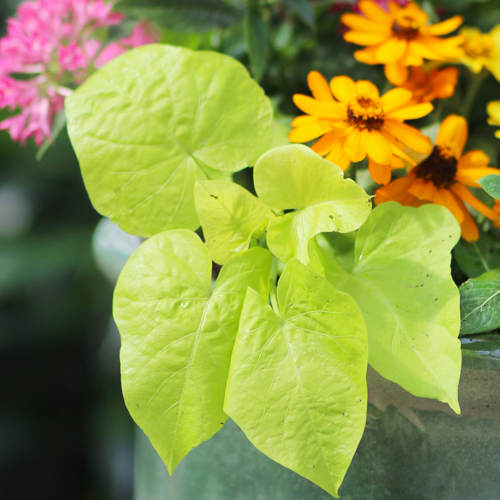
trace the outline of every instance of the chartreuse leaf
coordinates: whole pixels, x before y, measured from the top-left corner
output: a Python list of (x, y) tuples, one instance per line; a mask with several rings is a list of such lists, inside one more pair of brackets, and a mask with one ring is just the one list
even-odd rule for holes
[(206, 244), (214, 261), (219, 264), (223, 264), (232, 252), (236, 252), (247, 249), (252, 239), (264, 237), (268, 221), (274, 214), (265, 204), (242, 187), (232, 182), (216, 181), (201, 181), (196, 183), (195, 192), (196, 210), (202, 226)]
[(270, 207), (283, 210), (297, 210), (271, 220), (268, 229), (267, 240), (270, 250), (285, 263), (295, 257), (305, 264), (309, 262), (308, 253), (308, 241), (318, 233), (336, 231), (344, 233), (355, 230), (364, 223), (371, 210), (370, 198), (363, 189), (350, 179), (344, 179), (342, 170), (330, 162), (322, 158), (304, 145), (289, 145), (273, 149), (262, 156), (255, 165), (254, 174), (255, 188), (260, 199)]
[(497, 269), (492, 271), (488, 272), (477, 278), (466, 281), (460, 288), (461, 324), (461, 334), (465, 335), (486, 332), (500, 327), (500, 270)]
[(367, 352), (366, 328), (360, 311), (352, 298), (338, 291), (323, 278), (306, 267), (294, 258), (287, 265), (279, 281), (278, 290), (279, 311), (273, 311), (269, 305), (267, 297), (249, 288), (245, 301), (232, 357), (224, 410), (241, 428), (256, 447), (274, 460), (300, 474), (336, 496), (341, 483), (363, 433), (366, 420), (367, 391), (366, 384)]
[(310, 248), (311, 266), (323, 275), (340, 290), (350, 294), (359, 305), (368, 329), (369, 349), (369, 363), (383, 376), (417, 396), (437, 399), (448, 404), (458, 413), (460, 409), (457, 396), (461, 365), (460, 343), (458, 337), (460, 325), (459, 294), (450, 274), (450, 252), (460, 236), (459, 224), (447, 209), (431, 204), (417, 209), (393, 203), (385, 203), (376, 208), (358, 232), (355, 248), (354, 266), (349, 273), (331, 253), (312, 242)]
[(488, 194), (494, 198), (500, 199), (500, 176), (496, 175), (487, 175), (478, 181), (479, 183)]
[(205, 180), (221, 173), (239, 170), (253, 164), (271, 145), (272, 106), (263, 91), (239, 62), (225, 55), (204, 51), (194, 52), (184, 48), (152, 44), (133, 50), (108, 63), (66, 100), (69, 133), (80, 163), (86, 187), (95, 208), (130, 233), (148, 237), (165, 230), (178, 228), (195, 229), (199, 226), (194, 203), (194, 179)]
[(230, 360), (246, 290), (249, 285), (266, 295), (272, 258), (269, 252), (261, 248), (254, 248), (231, 257), (222, 269), (211, 294), (211, 275), (212, 263), (208, 251), (197, 235), (186, 230), (173, 230), (158, 235), (145, 242), (133, 255), (120, 275), (114, 297), (114, 316), (122, 337), (121, 361), (122, 385), (126, 404), (134, 420), (145, 432), (171, 472), (191, 449), (209, 438), (219, 430), (227, 417), (222, 409)]

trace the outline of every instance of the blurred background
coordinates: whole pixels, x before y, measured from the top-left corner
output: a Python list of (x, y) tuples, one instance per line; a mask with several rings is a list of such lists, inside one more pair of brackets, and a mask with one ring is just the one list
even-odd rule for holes
[[(37, 152), (32, 140), (23, 148), (2, 131), (0, 135), (0, 499), (5, 500), (45, 499), (70, 500), (129, 500), (132, 496), (132, 444), (133, 424), (126, 410), (120, 390), (118, 353), (119, 337), (111, 321), (112, 283), (98, 270), (92, 255), (91, 235), (101, 218), (92, 207), (86, 193), (76, 159), (65, 130), (39, 163), (35, 158)], [(0, 29), (4, 35), (6, 17), (13, 15), (18, 2), (2, 0), (0, 4)]]
[[(0, 500), (101, 500), (131, 500), (133, 484), (133, 424), (124, 405), (119, 380), (119, 337), (111, 317), (113, 278), (125, 257), (110, 257), (108, 243), (124, 237), (122, 247), (131, 252), (138, 241), (129, 239), (104, 221), (94, 233), (101, 218), (92, 207), (84, 187), (77, 161), (64, 130), (40, 161), (35, 160), (37, 151), (31, 140), (24, 148), (12, 141), (5, 131), (0, 135)], [(294, 93), (309, 93), (306, 77), (310, 70), (318, 70), (328, 78), (347, 73), (353, 78), (369, 78), (383, 88), (384, 80), (382, 69), (359, 64), (352, 57), (355, 46), (345, 43), (341, 37), (340, 14), (352, 7), (349, 2), (285, 0), (281, 1), (165, 0), (168, 11), (162, 21), (163, 42), (198, 49), (212, 49), (232, 55), (248, 66), (272, 99), (276, 110), (275, 143), (285, 143), (292, 117), (297, 114), (292, 98)], [(493, 165), (498, 165), (500, 141), (493, 139), (494, 129), (486, 124), (486, 103), (493, 98), (500, 99), (498, 83), (490, 76), (478, 96), (471, 112), (471, 147), (482, 147), (491, 157)], [(421, 2), (448, 16), (458, 12), (466, 17), (467, 23), (487, 31), (500, 22), (500, 0), (437, 0), (433, 3)], [(5, 34), (5, 19), (14, 15), (18, 0), (0, 0), (0, 35)], [(119, 4), (137, 17), (147, 16), (146, 2), (123, 0)], [(252, 190), (250, 173), (249, 169), (238, 174), (238, 181)], [(459, 88), (447, 105), (456, 110), (463, 89)], [(261, 35), (253, 39), (245, 37), (245, 24)], [(192, 4), (200, 8), (187, 16), (181, 9)]]

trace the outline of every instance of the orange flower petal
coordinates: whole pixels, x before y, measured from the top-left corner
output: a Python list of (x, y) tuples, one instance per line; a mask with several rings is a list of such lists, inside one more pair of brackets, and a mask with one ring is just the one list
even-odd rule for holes
[(428, 26), (426, 29), (427, 32), (433, 35), (445, 35), (450, 33), (458, 28), (463, 22), (463, 18), (457, 15), (450, 18), (442, 22), (432, 25)]
[(405, 166), (405, 164), (403, 160), (395, 155), (396, 154), (393, 154), (390, 165), (391, 167), (391, 169), (397, 169), (404, 168)]
[(389, 37), (391, 34), (391, 30), (390, 26), (371, 21), (367, 18), (360, 15), (351, 13), (348, 13), (341, 16), (341, 22), (346, 26), (357, 31), (373, 32), (380, 33), (386, 33)]
[(308, 85), (311, 90), (313, 95), (316, 100), (326, 102), (330, 102), (334, 101), (333, 97), (330, 91), (330, 89), (326, 80), (319, 72), (315, 71), (311, 71), (308, 75)]
[(386, 114), (387, 119), (403, 120), (401, 121), (420, 118), (430, 113), (434, 108), (431, 103), (422, 103), (416, 105), (403, 108)]
[(344, 34), (344, 39), (348, 42), (354, 43), (359, 45), (370, 46), (377, 45), (382, 43), (387, 40), (387, 35), (383, 33), (370, 33), (354, 31), (350, 31)]
[(345, 119), (345, 111), (335, 101), (327, 102), (317, 101), (311, 97), (299, 94), (294, 94), (293, 99), (294, 103), (304, 112), (311, 115), (320, 117), (338, 119)]
[(467, 140), (468, 130), (467, 122), (464, 118), (457, 115), (449, 115), (442, 123), (438, 132), (436, 140), (436, 145), (447, 149), (457, 158), (460, 158), (463, 149)]
[(469, 189), (459, 183), (455, 183), (452, 188), (455, 193), (465, 202), (474, 208), (482, 214), (495, 222), (498, 218), (494, 211), (488, 207), (483, 203), (473, 196)]
[(408, 45), (406, 40), (394, 37), (392, 37), (378, 47), (376, 53), (377, 62), (385, 64), (389, 63), (393, 63), (397, 61), (402, 58), (406, 51)]
[[(386, 77), (391, 83), (397, 86), (403, 84), (407, 80), (408, 76), (408, 68), (399, 64), (396, 62), (394, 63), (386, 64), (384, 69)], [(360, 60), (359, 58), (356, 59)]]
[(416, 129), (404, 123), (389, 120), (385, 120), (384, 125), (384, 130), (388, 132), (404, 144), (414, 150), (421, 153), (430, 154), (432, 150), (432, 145), (430, 139)]
[(363, 136), (358, 129), (354, 129), (346, 138), (343, 144), (343, 149), (345, 154), (349, 157), (351, 161), (357, 162), (363, 160), (366, 156), (366, 150), (362, 140)]
[(479, 232), (476, 224), (473, 218), (464, 206), (464, 220), (461, 226), (461, 234), (464, 239), (470, 243), (478, 240), (479, 236)]
[(315, 116), (305, 115), (301, 115), (297, 117), (292, 121), (292, 127), (296, 127), (310, 125), (316, 123), (320, 120), (319, 118)]
[(396, 156), (404, 160), (410, 164), (410, 165), (414, 166), (416, 165), (415, 161), (403, 152), (400, 148), (396, 139), (390, 134), (382, 129), (381, 131), (380, 131), (390, 146), (393, 153), (393, 158)]
[(359, 95), (368, 97), (375, 100), (380, 98), (379, 92), (377, 87), (371, 82), (366, 80), (360, 80), (355, 83), (356, 89), (356, 94)]
[(382, 165), (369, 158), (369, 171), (372, 178), (376, 183), (385, 185), (389, 183), (391, 179), (392, 169), (391, 171), (390, 165)]
[(370, 0), (361, 0), (358, 4), (358, 6), (361, 11), (366, 17), (375, 22), (381, 24), (391, 24), (392, 22), (390, 16), (374, 2)]
[(412, 185), (408, 190), (408, 192), (416, 197), (416, 198), (432, 202), (435, 196), (435, 192), (437, 189), (432, 182), (425, 180), (421, 178), (417, 178)]
[(350, 158), (344, 153), (343, 147), (343, 143), (340, 141), (335, 142), (331, 151), (326, 157), (325, 159), (333, 163), (339, 167), (344, 171), (348, 168), (351, 162)]
[(464, 38), (462, 36), (450, 37), (445, 39), (439, 38), (429, 35), (422, 35), (418, 37), (418, 42), (425, 46), (437, 55), (436, 60), (453, 60), (461, 58), (463, 55), (463, 49), (458, 46), (463, 42)]
[(333, 148), (336, 142), (341, 142), (341, 139), (337, 135), (336, 131), (332, 131), (327, 133), (321, 138), (310, 148), (320, 156), (326, 156)]
[(435, 52), (424, 43), (417, 39), (409, 42), (409, 47), (411, 51), (415, 53), (424, 58), (432, 60), (440, 59), (440, 56)]
[(335, 98), (342, 102), (346, 104), (351, 100), (356, 93), (356, 86), (353, 80), (346, 76), (339, 76), (333, 78), (330, 82), (330, 88)]
[(377, 62), (376, 55), (375, 57), (377, 47), (368, 47), (365, 49), (359, 50), (353, 53), (356, 60), (363, 63), (373, 65), (378, 64)]
[(380, 132), (376, 130), (372, 130), (370, 131), (364, 130), (362, 134), (362, 139), (365, 146), (368, 157), (376, 163), (381, 165), (388, 166), (387, 170), (389, 173), (389, 179), (385, 182), (381, 182), (385, 184), (390, 181), (390, 164), (392, 157), (392, 152), (388, 144)]
[(376, 191), (374, 201), (376, 205), (389, 201), (396, 201), (404, 205), (408, 205), (414, 200), (414, 196), (407, 192), (407, 191), (414, 181), (414, 177), (407, 176), (395, 180), (387, 185), (380, 188)]
[(412, 91), (402, 88), (394, 88), (385, 93), (381, 98), (381, 99), (384, 104), (384, 111), (386, 115), (399, 108), (409, 101), (412, 96)]
[(416, 52), (411, 50), (407, 50), (403, 57), (398, 62), (404, 66), (422, 66), (424, 62), (422, 56), (421, 56)]
[(433, 203), (444, 207), (449, 209), (454, 216), (460, 224), (464, 221), (464, 212), (461, 206), (457, 201), (455, 196), (446, 188), (435, 189)]
[(309, 141), (315, 139), (320, 136), (331, 130), (331, 127), (323, 122), (317, 122), (317, 123), (292, 129), (289, 134), (289, 141), (296, 143), (304, 143)]
[(467, 153), (460, 158), (458, 162), (458, 169), (467, 168), (487, 167), (491, 158), (482, 151), (480, 150), (472, 150)]
[(463, 168), (459, 169), (456, 175), (456, 180), (465, 185), (472, 187), (481, 187), (477, 181), (482, 178), (488, 175), (500, 175), (500, 171), (498, 169), (487, 167), (475, 167), (473, 168)]

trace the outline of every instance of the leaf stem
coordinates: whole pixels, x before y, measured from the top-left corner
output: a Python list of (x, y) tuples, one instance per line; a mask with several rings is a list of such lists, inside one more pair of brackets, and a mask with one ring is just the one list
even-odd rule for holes
[(484, 79), (488, 76), (488, 72), (483, 69), (482, 71), (476, 74), (471, 72), (468, 76), (468, 87), (464, 97), (463, 114), (466, 119), (469, 119), (472, 106), (474, 102), (480, 87)]
[(270, 294), (270, 301), (273, 309), (276, 315), (280, 318), (279, 307), (277, 297), (277, 291), (278, 259), (273, 255), (270, 278), (270, 288), (269, 286)]

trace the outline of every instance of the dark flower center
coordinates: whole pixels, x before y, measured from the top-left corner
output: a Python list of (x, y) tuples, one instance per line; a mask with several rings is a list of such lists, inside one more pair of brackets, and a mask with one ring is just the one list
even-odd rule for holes
[(374, 129), (379, 130), (384, 125), (384, 118), (383, 107), (381, 101), (372, 99), (366, 96), (356, 96), (350, 101), (347, 112), (348, 123), (361, 129), (366, 129), (370, 130)]
[(399, 37), (407, 40), (411, 40), (417, 37), (419, 33), (419, 26), (417, 21), (412, 18), (408, 16), (404, 16), (397, 21), (394, 21), (392, 28), (393, 33)]
[(414, 170), (415, 173), (418, 178), (422, 178), (433, 183), (438, 188), (449, 188), (455, 181), (457, 170), (458, 159), (453, 156), (447, 154), (437, 146), (435, 146), (430, 156), (420, 163)]

